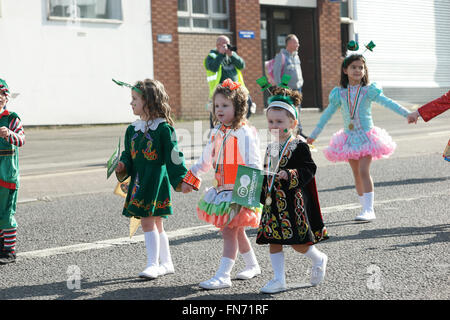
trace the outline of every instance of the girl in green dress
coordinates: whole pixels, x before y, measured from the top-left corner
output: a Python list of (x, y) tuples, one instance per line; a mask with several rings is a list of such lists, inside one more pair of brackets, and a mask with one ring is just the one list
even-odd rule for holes
[(144, 233), (147, 256), (147, 265), (144, 271), (139, 274), (140, 277), (153, 279), (166, 274), (173, 273), (174, 269), (170, 254), (168, 238), (163, 227), (163, 219), (173, 214), (170, 185), (178, 191), (182, 190), (181, 183), (187, 171), (182, 153), (178, 151), (177, 141), (170, 113), (169, 98), (162, 83), (156, 80), (147, 79), (137, 82), (132, 88), (131, 93), (132, 99), (130, 103), (134, 114), (141, 117), (127, 128), (124, 141), (125, 147), (116, 170), (116, 175), (119, 181), (123, 181), (129, 177), (131, 178), (123, 212), (124, 216), (141, 219), (141, 225)]

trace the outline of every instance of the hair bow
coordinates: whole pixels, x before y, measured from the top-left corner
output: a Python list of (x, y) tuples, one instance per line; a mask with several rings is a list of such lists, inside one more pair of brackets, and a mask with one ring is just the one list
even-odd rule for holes
[(240, 87), (241, 85), (240, 83), (232, 81), (230, 78), (228, 78), (222, 83), (222, 87), (228, 87), (230, 90), (234, 90)]

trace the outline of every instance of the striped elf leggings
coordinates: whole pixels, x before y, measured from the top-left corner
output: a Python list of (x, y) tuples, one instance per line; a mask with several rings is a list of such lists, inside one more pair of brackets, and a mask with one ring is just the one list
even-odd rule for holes
[(8, 229), (0, 229), (0, 243), (3, 243), (3, 246), (2, 251), (9, 252), (15, 254), (16, 236), (17, 229), (15, 228), (10, 228)]

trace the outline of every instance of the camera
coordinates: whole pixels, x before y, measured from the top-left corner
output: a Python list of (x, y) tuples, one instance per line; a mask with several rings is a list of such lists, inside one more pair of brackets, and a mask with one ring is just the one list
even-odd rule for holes
[(229, 44), (227, 44), (227, 48), (228, 50), (237, 52), (237, 46), (233, 46)]

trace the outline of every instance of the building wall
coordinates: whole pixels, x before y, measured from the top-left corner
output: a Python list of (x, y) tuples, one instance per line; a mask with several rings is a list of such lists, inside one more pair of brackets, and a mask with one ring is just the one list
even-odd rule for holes
[(334, 87), (339, 85), (340, 75), (340, 68), (342, 61), (341, 48), (340, 21), (340, 6), (339, 2), (330, 2), (326, 0), (317, 0), (318, 25), (320, 56), (320, 70), (322, 94), (322, 106), (326, 107), (329, 102), (328, 97), (330, 92)]
[[(154, 57), (154, 78), (163, 83), (169, 96), (169, 102), (173, 113), (175, 117), (179, 117), (182, 109), (181, 100), (180, 63), (178, 25), (177, 10), (177, 1), (157, 0), (151, 0), (152, 16), (153, 43)], [(172, 37), (172, 41), (168, 43), (162, 42), (158, 42), (157, 38), (159, 34), (170, 34)]]
[(19, 113), (25, 125), (112, 123), (127, 122), (135, 119), (130, 107), (130, 92), (114, 84), (110, 78), (130, 82), (153, 76), (153, 65), (150, 17), (150, 5), (148, 0), (122, 1), (123, 23), (85, 22), (74, 24), (63, 21), (48, 21), (47, 16), (47, 0), (1, 1), (0, 34), (2, 41), (0, 56), (2, 63), (0, 77), (7, 80), (12, 92), (19, 95), (8, 103), (8, 108)]
[(200, 119), (209, 117), (209, 112), (206, 107), (208, 99), (209, 88), (206, 79), (206, 74), (203, 63), (210, 50), (215, 48), (217, 34), (189, 34), (179, 33), (180, 65), (181, 93), (181, 118), (186, 119)]
[[(253, 101), (257, 106), (257, 112), (262, 112), (263, 108), (263, 96), (256, 82), (257, 79), (263, 76), (262, 63), (261, 41), (260, 34), (260, 9), (259, 0), (248, 0), (244, 1), (238, 0), (230, 0), (231, 14), (235, 19), (230, 22), (234, 23), (235, 41), (238, 48), (239, 55), (246, 61), (246, 67), (243, 71), (244, 79), (245, 84), (249, 91)], [(254, 31), (254, 39), (247, 39), (238, 37), (239, 31)]]

